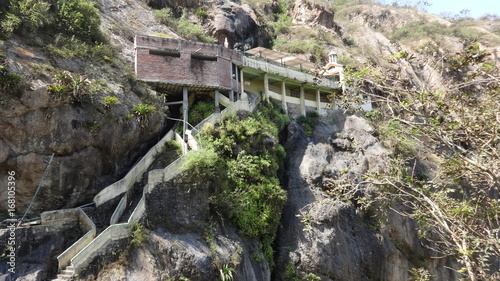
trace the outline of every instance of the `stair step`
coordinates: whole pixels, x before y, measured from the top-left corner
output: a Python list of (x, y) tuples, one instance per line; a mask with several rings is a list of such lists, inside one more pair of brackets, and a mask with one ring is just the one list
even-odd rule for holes
[(75, 272), (76, 271), (72, 270), (64, 269), (66, 270), (62, 270), (60, 274), (63, 275), (69, 275), (73, 276)]
[(66, 270), (69, 270), (74, 272), (74, 266), (70, 265), (66, 267)]
[(73, 276), (73, 274), (58, 274), (57, 277), (59, 279), (68, 280), (72, 278)]

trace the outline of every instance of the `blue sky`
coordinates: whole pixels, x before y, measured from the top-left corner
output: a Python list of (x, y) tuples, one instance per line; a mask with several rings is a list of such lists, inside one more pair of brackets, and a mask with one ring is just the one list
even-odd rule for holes
[(476, 18), (480, 17), (486, 14), (494, 14), (500, 17), (500, 0), (375, 0), (381, 3), (387, 4), (389, 5), (395, 2), (399, 3), (401, 5), (405, 5), (405, 4), (413, 6), (420, 2), (424, 2), (425, 1), (432, 5), (426, 7), (426, 11), (432, 14), (440, 15), (445, 14), (448, 16), (452, 16), (457, 15), (463, 10), (467, 9), (469, 12), (468, 16)]
[(448, 12), (452, 15), (459, 14), (461, 10), (467, 9), (470, 10), (469, 16), (476, 18), (480, 17), (486, 14), (495, 14), (500, 17), (500, 0), (425, 0), (432, 5), (426, 8), (429, 13), (440, 15), (439, 14)]

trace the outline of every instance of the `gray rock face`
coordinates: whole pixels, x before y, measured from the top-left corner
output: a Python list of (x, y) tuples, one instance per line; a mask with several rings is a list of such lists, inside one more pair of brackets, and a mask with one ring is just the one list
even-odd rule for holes
[[(102, 188), (120, 178), (127, 170), (154, 142), (164, 126), (163, 116), (161, 108), (150, 116), (150, 121), (147, 127), (139, 124), (135, 117), (127, 118), (126, 115), (131, 114), (134, 105), (142, 102), (128, 81), (97, 71), (85, 75), (96, 83), (97, 77), (106, 77), (107, 92), (98, 92), (93, 100), (88, 99), (80, 103), (58, 99), (47, 90), (48, 84), (54, 83), (51, 78), (53, 74), (49, 71), (42, 75), (32, 74), (33, 65), (48, 64), (50, 60), (39, 50), (12, 40), (4, 43), (6, 48), (6, 63), (9, 67), (27, 78), (28, 86), (21, 96), (16, 97), (0, 91), (0, 169), (5, 172), (0, 173), (0, 182), (7, 182), (7, 171), (16, 171), (16, 215), (21, 216), (32, 198), (46, 168), (51, 154), (56, 154), (32, 208), (31, 213), (37, 213), (47, 210), (76, 207), (80, 204), (92, 202), (94, 195)], [(73, 73), (84, 73), (88, 63), (76, 60), (66, 60), (59, 58), (56, 67), (69, 70)], [(100, 99), (107, 95), (116, 97), (120, 100), (113, 108), (105, 109)], [(0, 194), (1, 200), (6, 201), (8, 189), (1, 189)], [(6, 208), (2, 208), (0, 214), (4, 214)], [(143, 95), (149, 95), (144, 89)]]
[(226, 38), (230, 48), (237, 47), (244, 50), (259, 46), (270, 47), (271, 36), (258, 24), (257, 17), (253, 9), (246, 4), (237, 4), (231, 1), (225, 0), (217, 3), (214, 9), (214, 15), (213, 20), (208, 25), (210, 32), (216, 39), (219, 44), (223, 44)]
[[(167, 278), (179, 278), (184, 277), (194, 281), (211, 280), (217, 280), (221, 278), (220, 270), (226, 267), (232, 268), (232, 274), (235, 280), (270, 280), (271, 271), (256, 241), (238, 235), (235, 228), (226, 221), (222, 222), (214, 220), (211, 213), (209, 203), (209, 184), (187, 174), (183, 174), (167, 182), (159, 183), (146, 198), (147, 206), (148, 226), (155, 230), (150, 233), (142, 246), (133, 251), (134, 262), (123, 270), (123, 275), (132, 280), (163, 280)], [(99, 273), (99, 279), (106, 278), (108, 273), (104, 270)]]
[(320, 25), (330, 29), (335, 26), (334, 19), (334, 13), (326, 9), (320, 5), (315, 5), (311, 3), (298, 0), (295, 3), (292, 13), (293, 23), (296, 24), (310, 24), (315, 26)]
[[(7, 271), (10, 267), (7, 263), (7, 258), (2, 258), (0, 265), (0, 280), (38, 281), (47, 280), (56, 275), (58, 265), (57, 256), (73, 243), (77, 241), (83, 234), (78, 225), (78, 221), (69, 221), (62, 224), (41, 225), (28, 227), (20, 227), (16, 229), (16, 244), (15, 275)], [(4, 253), (8, 253), (7, 245), (10, 234), (10, 229), (0, 229), (0, 250)], [(2, 273), (7, 275), (6, 279), (2, 279)]]
[[(285, 186), (288, 192), (288, 201), (283, 213), (282, 224), (278, 234), (276, 267), (273, 280), (290, 280), (294, 275), (302, 278), (309, 274), (313, 274), (325, 280), (408, 280), (408, 269), (415, 267), (412, 263), (422, 258), (422, 252), (415, 233), (413, 223), (405, 218), (392, 213), (394, 223), (381, 224), (372, 218), (372, 214), (358, 210), (355, 202), (342, 202), (337, 196), (351, 192), (356, 196), (362, 196), (369, 193), (369, 186), (363, 186), (362, 175), (368, 172), (383, 171), (388, 159), (388, 153), (373, 135), (375, 129), (363, 119), (356, 116), (346, 116), (337, 111), (322, 119), (310, 138), (305, 137), (300, 126), (294, 123), (289, 124), (285, 148), (287, 152), (287, 172)], [(408, 250), (403, 252), (393, 244), (398, 240), (397, 245)]]

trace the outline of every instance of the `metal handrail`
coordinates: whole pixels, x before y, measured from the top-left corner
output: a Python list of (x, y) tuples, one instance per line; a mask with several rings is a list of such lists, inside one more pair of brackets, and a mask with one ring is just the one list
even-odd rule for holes
[[(199, 133), (200, 131), (193, 126), (188, 122), (186, 121), (185, 123), (193, 129), (191, 130), (195, 130), (196, 131), (198, 136), (199, 136), (199, 139), (200, 149), (204, 148), (202, 147), (201, 136), (200, 138)], [(184, 122), (184, 120), (170, 117), (166, 117), (166, 119), (177, 121)]]

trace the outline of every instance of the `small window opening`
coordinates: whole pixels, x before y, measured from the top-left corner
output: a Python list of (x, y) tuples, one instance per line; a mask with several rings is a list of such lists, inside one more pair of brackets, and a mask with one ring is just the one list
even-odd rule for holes
[(164, 56), (175, 57), (180, 57), (180, 52), (172, 50), (151, 50), (150, 48), (149, 53), (149, 54), (154, 55)]

